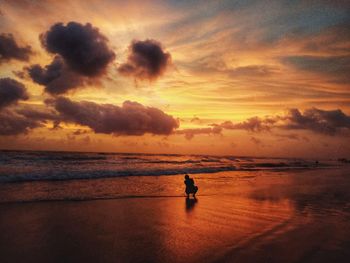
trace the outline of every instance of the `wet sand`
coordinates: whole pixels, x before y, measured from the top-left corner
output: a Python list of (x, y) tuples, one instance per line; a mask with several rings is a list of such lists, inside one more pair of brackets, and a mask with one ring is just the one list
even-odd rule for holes
[[(315, 171), (226, 173), (194, 176), (200, 190), (197, 200), (188, 201), (182, 195), (182, 177), (176, 176), (118, 179), (108, 179), (100, 181), (91, 180), (71, 182), (31, 183), (19, 185), (0, 185), (0, 195), (3, 203), (0, 203), (0, 262), (7, 262), (350, 262), (350, 173), (346, 170), (332, 170), (328, 169)], [(70, 193), (72, 199), (87, 199), (88, 194), (91, 198), (112, 198), (108, 200), (17, 202), (15, 193), (28, 201), (39, 188), (42, 195), (34, 197), (43, 199), (44, 189), (52, 189), (51, 199), (62, 199)], [(91, 196), (91, 188), (100, 186), (102, 190)]]

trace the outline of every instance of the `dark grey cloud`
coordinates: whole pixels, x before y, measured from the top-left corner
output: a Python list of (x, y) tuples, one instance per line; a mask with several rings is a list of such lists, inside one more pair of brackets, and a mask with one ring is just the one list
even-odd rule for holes
[(161, 135), (170, 135), (179, 125), (177, 120), (171, 116), (156, 108), (143, 106), (143, 105), (136, 102), (125, 101), (121, 107), (110, 104), (96, 104), (98, 103), (84, 101), (80, 102), (75, 102), (63, 97), (60, 97), (46, 101), (48, 105), (52, 105), (60, 115), (62, 121), (73, 123), (91, 128), (96, 133), (101, 133), (119, 135), (142, 135), (146, 133)]
[(36, 64), (25, 68), (32, 80), (41, 85), (45, 86), (45, 91), (52, 95), (60, 95), (79, 88), (84, 87), (87, 82), (96, 82), (99, 77), (106, 72), (107, 66), (114, 60), (115, 56), (114, 52), (108, 47), (108, 39), (100, 33), (98, 29), (89, 24), (82, 25), (76, 22), (70, 22), (66, 25), (59, 23), (55, 24), (45, 33), (40, 35), (41, 42), (48, 52), (56, 54), (50, 65), (43, 66)]
[(20, 47), (16, 42), (12, 34), (0, 34), (0, 63), (7, 60), (14, 59), (24, 61), (28, 61), (29, 57), (32, 52), (31, 47), (29, 46)]
[(24, 70), (28, 71), (29, 75), (33, 81), (41, 85), (45, 86), (45, 91), (53, 95), (57, 95), (67, 93), (68, 91), (76, 89), (84, 85), (85, 82), (83, 77), (67, 68), (67, 67), (61, 56), (57, 56), (53, 59), (52, 63), (43, 67), (37, 64), (29, 66)]
[(1, 78), (0, 81), (0, 109), (16, 103), (20, 100), (26, 100), (30, 97), (29, 96), (23, 84), (13, 79), (9, 78)]
[(139, 80), (154, 80), (163, 74), (171, 62), (171, 55), (163, 50), (161, 43), (151, 39), (148, 39), (144, 41), (133, 41), (129, 48), (129, 55), (126, 63), (121, 64), (118, 69), (120, 73), (127, 76), (131, 76)]
[(44, 109), (39, 109), (34, 107), (28, 106), (24, 106), (26, 107), (14, 109), (14, 112), (28, 119), (32, 120), (46, 123), (48, 121), (59, 121), (62, 119), (61, 118), (54, 109), (49, 109), (45, 107)]
[(345, 83), (350, 83), (350, 56), (346, 55), (347, 56), (325, 56), (327, 57), (321, 56), (290, 56), (282, 58), (282, 62), (286, 64), (290, 65), (295, 68), (303, 71), (315, 73), (328, 76), (332, 82)]
[(255, 116), (255, 117), (250, 118), (242, 122), (234, 123), (230, 121), (226, 121), (220, 124), (213, 124), (210, 126), (218, 126), (224, 129), (233, 130), (245, 130), (253, 132), (269, 131), (274, 123), (277, 121), (275, 118), (268, 118), (270, 117), (260, 118)]
[(302, 114), (298, 109), (291, 109), (288, 114), (288, 115), (283, 118), (288, 122), (281, 127), (292, 130), (293, 129), (303, 129), (325, 134), (332, 135), (338, 134), (344, 132), (350, 132), (350, 116), (347, 115), (339, 109), (335, 110), (323, 110), (315, 108), (305, 110)]
[(15, 111), (9, 109), (5, 109), (0, 112), (0, 135), (13, 135), (26, 134), (32, 129), (43, 126), (43, 122), (41, 120), (28, 118), (25, 116), (20, 114)]
[(20, 106), (6, 108), (0, 111), (0, 135), (15, 135), (26, 134), (32, 130), (36, 128), (45, 126), (48, 122), (52, 122), (54, 127), (60, 123), (61, 118), (54, 109), (48, 109), (47, 107), (43, 108), (35, 106), (25, 105), (27, 106), (19, 107)]
[[(290, 109), (286, 114), (279, 116), (280, 115), (272, 116), (267, 116), (263, 118), (257, 117), (253, 117), (241, 122), (234, 123), (229, 120), (219, 124), (211, 124), (208, 126), (229, 130), (245, 130), (251, 132), (261, 132), (266, 131), (270, 132), (272, 129), (299, 130), (308, 130), (317, 133), (329, 135), (343, 135), (350, 134), (350, 116), (345, 114), (342, 110), (338, 109), (334, 110), (324, 110), (316, 108), (310, 108), (302, 112), (298, 109)], [(306, 141), (309, 140), (305, 137), (301, 137), (294, 134), (292, 135), (282, 135), (274, 134), (278, 137), (287, 137), (291, 139), (302, 139)]]
[(255, 132), (270, 131), (273, 126), (277, 121), (277, 117), (268, 117), (262, 118), (256, 117), (252, 117), (242, 122), (234, 123), (231, 121), (226, 121), (222, 123), (218, 124), (214, 123), (209, 125), (211, 127), (199, 128), (185, 129), (176, 131), (176, 134), (184, 134), (186, 138), (190, 140), (196, 135), (205, 134), (210, 135), (221, 134), (222, 130), (226, 129), (227, 130), (245, 130), (251, 132)]
[(104, 35), (100, 33), (99, 29), (88, 23), (84, 25), (76, 22), (70, 22), (66, 25), (59, 23), (54, 24), (47, 32), (40, 35), (41, 42), (48, 52), (55, 54), (59, 54), (70, 68), (80, 74), (91, 77), (103, 74), (107, 68), (108, 64), (114, 60), (115, 56), (114, 52), (108, 47), (108, 40)]
[[(57, 97), (46, 100), (46, 107), (44, 108), (29, 106), (20, 106), (6, 108), (0, 111), (0, 135), (13, 135), (26, 134), (33, 129), (46, 126), (47, 123), (52, 123), (54, 129), (60, 128), (60, 123), (72, 123), (88, 127), (95, 133), (101, 133), (117, 135), (142, 135), (146, 133), (157, 135), (170, 135), (179, 125), (178, 120), (158, 109), (153, 107), (146, 107), (136, 102), (125, 101), (121, 107), (109, 104), (99, 104), (91, 102), (75, 102), (63, 97)], [(88, 133), (89, 131), (78, 130), (74, 135), (78, 135)]]
[(33, 65), (31, 65), (28, 69), (29, 74), (32, 79), (37, 83), (43, 85), (47, 85), (61, 76), (64, 65), (64, 63), (61, 57), (57, 56), (56, 56), (52, 62), (52, 63), (48, 65), (44, 68), (37, 64)]

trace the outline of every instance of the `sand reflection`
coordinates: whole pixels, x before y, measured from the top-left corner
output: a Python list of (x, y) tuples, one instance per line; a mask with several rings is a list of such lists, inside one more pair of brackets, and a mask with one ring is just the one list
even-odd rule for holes
[(185, 198), (185, 208), (186, 212), (192, 212), (192, 211), (195, 207), (198, 202), (198, 199), (196, 198)]
[[(350, 182), (348, 171), (332, 170), (319, 170), (288, 173), (269, 173), (225, 174), (218, 179), (217, 175), (199, 175), (195, 178), (201, 190), (196, 200), (186, 200), (182, 187), (182, 177), (151, 178), (147, 177), (124, 180), (110, 180), (101, 193), (113, 195), (123, 189), (141, 195), (125, 196), (110, 200), (75, 202), (70, 201), (18, 203), (0, 203), (0, 253), (5, 262), (23, 262), (23, 257), (28, 262), (57, 262), (62, 259), (66, 262), (347, 262), (350, 257)], [(59, 195), (62, 191), (73, 193), (77, 182), (63, 184), (50, 184), (50, 188), (55, 186)], [(96, 188), (96, 180), (94, 185), (86, 181), (84, 191)], [(10, 190), (11, 195), (16, 192), (15, 185), (7, 187), (3, 192)], [(104, 185), (104, 181), (97, 181), (98, 184)], [(161, 196), (156, 187), (161, 187)], [(43, 189), (46, 185), (37, 185)], [(151, 196), (157, 190), (158, 195)]]

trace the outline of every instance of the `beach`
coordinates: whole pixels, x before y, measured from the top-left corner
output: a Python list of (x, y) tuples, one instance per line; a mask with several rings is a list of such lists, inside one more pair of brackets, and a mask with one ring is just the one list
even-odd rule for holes
[(37, 0), (0, 1), (0, 263), (350, 263), (350, 1), (247, 1), (243, 0), (189, 1)]
[(24, 182), (0, 184), (0, 248), (1, 262), (347, 262), (350, 257), (350, 181), (348, 168), (334, 169), (223, 172), (207, 174), (197, 174), (192, 176), (199, 187), (197, 199), (187, 200), (183, 192), (183, 175), (165, 176), (139, 176), (85, 180)]

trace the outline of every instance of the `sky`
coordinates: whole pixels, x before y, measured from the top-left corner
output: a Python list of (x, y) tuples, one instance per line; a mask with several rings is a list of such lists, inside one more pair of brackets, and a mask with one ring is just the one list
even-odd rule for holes
[(123, 1), (101, 0), (68, 1), (0, 0), (0, 149), (115, 152), (233, 155), (240, 156), (274, 156), (324, 158), (350, 158), (350, 5), (348, 1), (252, 1)]

